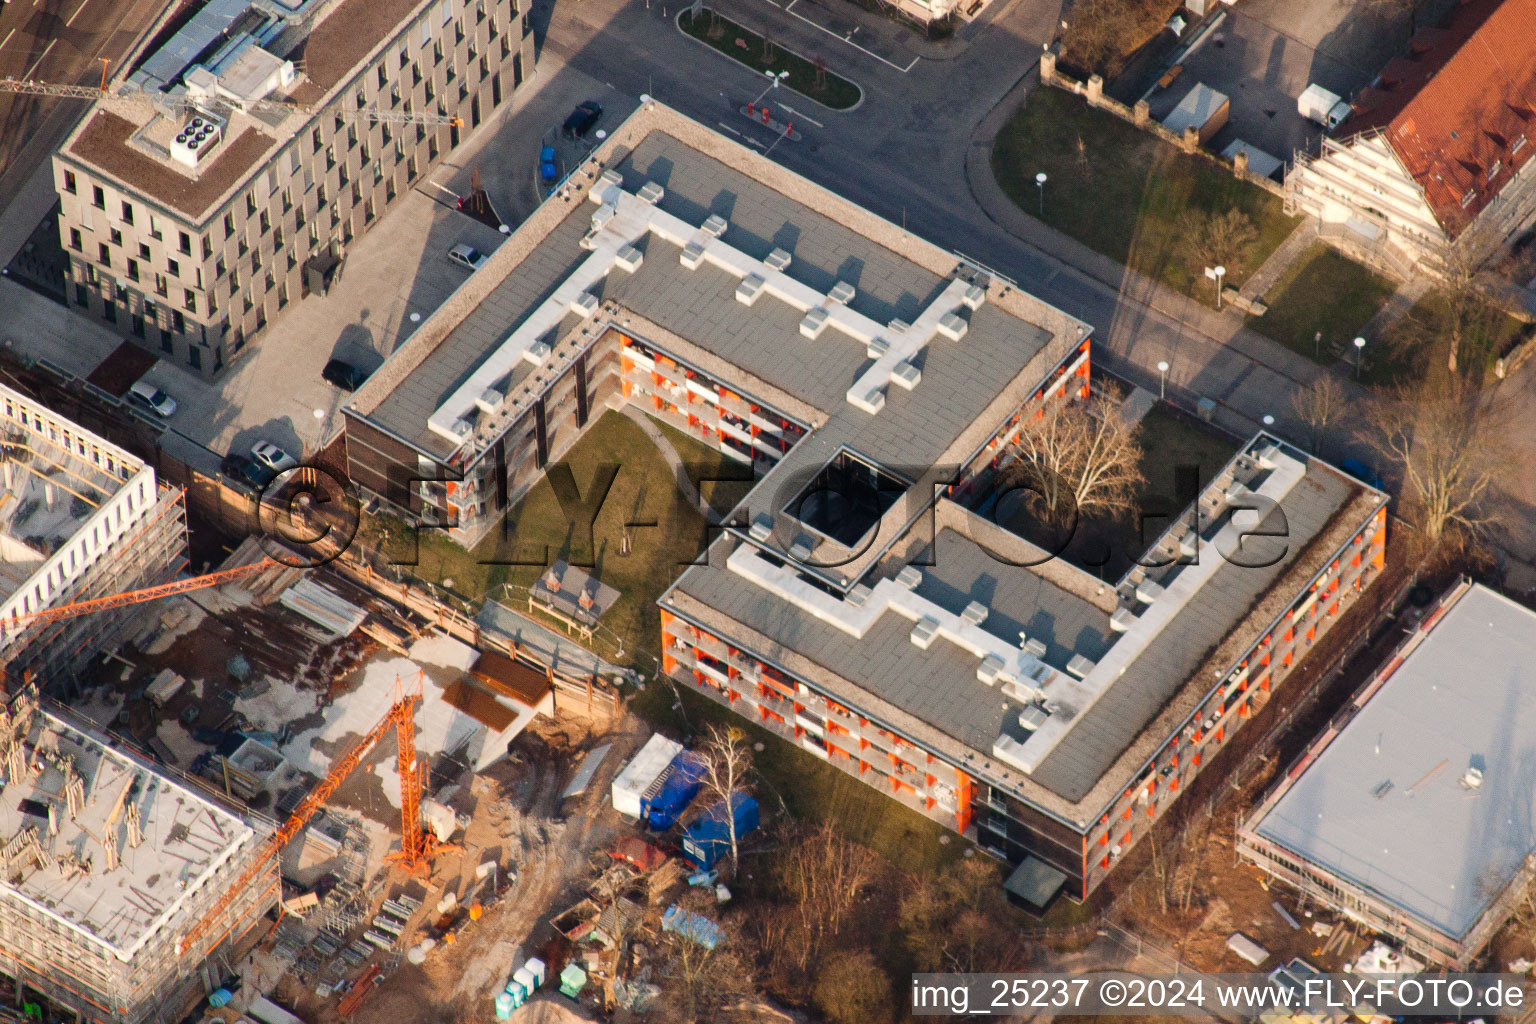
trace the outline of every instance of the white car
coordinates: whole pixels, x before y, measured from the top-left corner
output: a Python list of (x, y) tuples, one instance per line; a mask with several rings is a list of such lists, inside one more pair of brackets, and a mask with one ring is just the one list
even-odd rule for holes
[(130, 387), (128, 397), (131, 402), (149, 410), (162, 418), (167, 418), (174, 414), (178, 407), (176, 401), (161, 389), (145, 381), (138, 381)]
[(489, 258), (474, 247), (460, 243), (453, 246), (448, 253), (448, 258), (470, 270), (477, 270), (485, 264)]
[(298, 461), (273, 443), (266, 441), (260, 441), (252, 445), (250, 450), (252, 459), (276, 473), (280, 473), (284, 471), (298, 466)]

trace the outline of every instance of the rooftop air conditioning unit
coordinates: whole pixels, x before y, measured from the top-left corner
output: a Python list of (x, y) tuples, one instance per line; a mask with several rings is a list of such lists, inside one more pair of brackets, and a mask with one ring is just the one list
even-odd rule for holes
[(1120, 607), (1112, 614), (1110, 622), (1111, 629), (1116, 632), (1126, 632), (1136, 623), (1137, 617), (1130, 608)]
[(972, 601), (963, 610), (961, 614), (965, 621), (973, 625), (980, 626), (986, 621), (989, 611), (988, 607), (980, 602)]
[(877, 336), (869, 340), (866, 346), (866, 354), (869, 359), (879, 359), (888, 353), (890, 349), (890, 345), (888, 341), (882, 337)]
[(689, 241), (680, 252), (679, 261), (684, 268), (691, 270), (697, 268), (702, 261), (705, 250), (703, 245), (697, 241)]
[(749, 530), (749, 536), (759, 542), (765, 542), (772, 536), (774, 525), (773, 517), (765, 513), (760, 513), (753, 518)]
[(631, 274), (639, 270), (643, 262), (643, 252), (633, 245), (626, 245), (617, 250), (615, 257), (615, 266)]
[(764, 264), (771, 270), (782, 272), (790, 265), (792, 258), (790, 253), (781, 248), (774, 248), (764, 259)]
[(707, 218), (701, 227), (702, 231), (716, 238), (718, 238), (724, 234), (728, 227), (728, 221), (724, 218), (716, 214), (712, 214), (709, 218)]
[(583, 291), (571, 300), (569, 306), (570, 312), (583, 318), (591, 317), (598, 309), (600, 303), (597, 296), (588, 291)]
[(1045, 723), (1049, 716), (1049, 712), (1037, 704), (1032, 703), (1026, 707), (1019, 713), (1018, 720), (1020, 727), (1026, 731), (1032, 733)]
[(891, 375), (891, 381), (898, 386), (909, 391), (914, 390), (921, 380), (921, 371), (912, 363), (908, 361), (901, 361), (893, 369)]
[(937, 328), (937, 332), (950, 340), (959, 341), (967, 334), (969, 326), (968, 321), (953, 312), (944, 314), (940, 319)]
[(828, 312), (825, 308), (817, 306), (811, 309), (806, 313), (799, 325), (799, 332), (802, 336), (812, 340), (818, 339), (825, 327), (828, 319)]
[(460, 417), (453, 422), (449, 429), (452, 434), (457, 438), (461, 440), (468, 437), (472, 430), (473, 424), (468, 418)]
[(1095, 667), (1094, 661), (1080, 654), (1074, 654), (1067, 664), (1066, 668), (1069, 673), (1080, 678), (1085, 678)]
[(476, 406), (483, 412), (490, 415), (498, 414), (501, 410), (506, 397), (503, 392), (494, 388), (485, 388), (476, 400)]
[(852, 301), (856, 293), (855, 286), (846, 281), (838, 280), (828, 294), (828, 299), (834, 303), (845, 304)]
[(909, 565), (902, 568), (896, 577), (896, 583), (909, 590), (914, 590), (923, 582), (923, 573), (914, 566)]
[(867, 584), (860, 583), (853, 586), (846, 595), (846, 602), (853, 607), (864, 607), (874, 592)]
[(647, 181), (636, 193), (641, 200), (652, 205), (658, 204), (665, 194), (665, 189), (659, 183), (652, 181)]
[(985, 289), (973, 284), (966, 289), (961, 298), (962, 304), (973, 311), (980, 307), (985, 302), (986, 294)]
[(764, 290), (766, 283), (765, 278), (755, 273), (749, 273), (742, 280), (735, 293), (735, 300), (749, 307), (755, 303)]
[(931, 616), (923, 616), (914, 626), (910, 634), (910, 640), (913, 645), (923, 650), (928, 650), (939, 631), (939, 621)]
[(995, 654), (989, 654), (982, 658), (976, 673), (977, 679), (984, 684), (990, 686), (995, 684), (1004, 667), (1004, 660)]

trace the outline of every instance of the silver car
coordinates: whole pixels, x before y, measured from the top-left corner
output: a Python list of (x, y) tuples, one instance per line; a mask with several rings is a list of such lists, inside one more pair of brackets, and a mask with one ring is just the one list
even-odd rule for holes
[(489, 258), (474, 247), (460, 243), (453, 246), (448, 253), (449, 259), (471, 270), (477, 270), (485, 264)]

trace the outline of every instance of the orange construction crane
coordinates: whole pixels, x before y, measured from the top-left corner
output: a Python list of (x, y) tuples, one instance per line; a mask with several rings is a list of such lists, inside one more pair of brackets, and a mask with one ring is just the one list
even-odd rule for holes
[(178, 580), (156, 586), (58, 606), (0, 619), (0, 640), (7, 634), (35, 625), (46, 624), (78, 616), (158, 599), (223, 583), (284, 564), (270, 558), (265, 558), (257, 562), (186, 579)]
[(447, 849), (430, 829), (423, 830), (420, 814), (422, 770), (415, 753), (414, 713), (417, 703), (422, 700), (422, 676), (419, 672), (413, 684), (408, 686), (397, 678), (394, 701), (381, 720), (340, 758), (333, 762), (330, 770), (271, 837), (262, 846), (246, 869), (233, 881), (206, 914), (178, 941), (178, 955), (185, 955), (250, 884), (262, 873), (343, 783), (371, 748), (392, 728), (396, 731), (398, 748), (397, 765), (402, 791), (402, 849), (389, 857), (415, 872), (427, 867), (434, 855)]

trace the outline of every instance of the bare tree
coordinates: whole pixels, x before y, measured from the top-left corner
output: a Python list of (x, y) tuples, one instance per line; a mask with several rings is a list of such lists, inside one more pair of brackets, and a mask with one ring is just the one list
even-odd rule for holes
[(1406, 15), (1408, 19), (1408, 35), (1410, 39), (1417, 31), (1417, 15), (1422, 0), (1367, 0), (1367, 7), (1375, 12), (1380, 16), (1389, 19), (1394, 19)]
[(1199, 268), (1210, 266), (1223, 266), (1230, 271), (1241, 266), (1248, 249), (1257, 238), (1257, 230), (1249, 217), (1237, 208), (1230, 208), (1221, 213), (1207, 213), (1196, 210), (1188, 210), (1181, 214), (1176, 223), (1179, 244), (1192, 264)]
[(736, 727), (711, 726), (700, 752), (704, 760), (703, 789), (716, 799), (723, 802), (729, 839), (732, 874), (738, 866), (738, 837), (736, 832), (735, 795), (747, 783), (751, 770), (751, 749), (746, 741), (744, 732)]
[(803, 970), (816, 959), (827, 940), (837, 935), (859, 895), (875, 880), (879, 860), (868, 849), (843, 838), (832, 825), (824, 823), (812, 831), (800, 833), (787, 842), (775, 862), (776, 878), (788, 904), (795, 910), (803, 939), (799, 968)]
[(686, 1024), (709, 1024), (728, 1019), (727, 1009), (740, 1006), (754, 992), (750, 966), (737, 952), (731, 934), (727, 931), (724, 940), (712, 945), (685, 931), (667, 933), (665, 947), (667, 961), (658, 979), (660, 1019)]
[(1502, 432), (1483, 397), (1461, 377), (1443, 374), (1443, 379), (1430, 379), (1394, 388), (1381, 395), (1369, 410), (1365, 440), (1401, 473), (1405, 498), (1430, 548), (1436, 547), (1448, 530), (1459, 529), (1473, 535), (1497, 522), (1498, 514), (1494, 504), (1498, 480), (1509, 464)]
[(881, 1024), (891, 1019), (892, 987), (888, 976), (868, 950), (861, 949), (853, 952), (841, 952), (818, 973), (814, 991), (814, 1002), (832, 1024)]
[(814, 86), (819, 90), (825, 90), (828, 86), (827, 69), (827, 62), (823, 56), (818, 55), (813, 59), (814, 75)]
[(1305, 423), (1309, 430), (1309, 447), (1315, 454), (1320, 452), (1323, 436), (1345, 410), (1347, 399), (1343, 388), (1331, 373), (1323, 372), (1310, 384), (1294, 392), (1291, 397), (1291, 406), (1297, 417)]
[(943, 874), (914, 876), (897, 907), (897, 922), (902, 931), (909, 954), (920, 971), (972, 972), (982, 970), (1006, 970), (1022, 966), (1025, 954), (1017, 932), (997, 912), (996, 891), (1002, 880), (995, 864), (985, 857), (964, 860)]
[(1137, 437), (1139, 429), (1121, 416), (1119, 393), (1107, 387), (1101, 393), (1087, 399), (1070, 401), (1025, 422), (1012, 449), (1018, 460), (1005, 469), (1003, 484), (1026, 487), (1041, 510), (1042, 518), (1053, 524), (1063, 524), (1082, 512), (1099, 512), (1118, 517), (1134, 511), (1136, 492), (1145, 481), (1139, 467), (1142, 451)]
[(1443, 290), (1445, 311), (1442, 328), (1448, 347), (1447, 367), (1451, 373), (1456, 373), (1464, 351), (1487, 350), (1493, 343), (1497, 326), (1498, 313), (1476, 287), (1476, 266), (1461, 247), (1455, 247), (1448, 251), (1445, 260), (1445, 277)]

